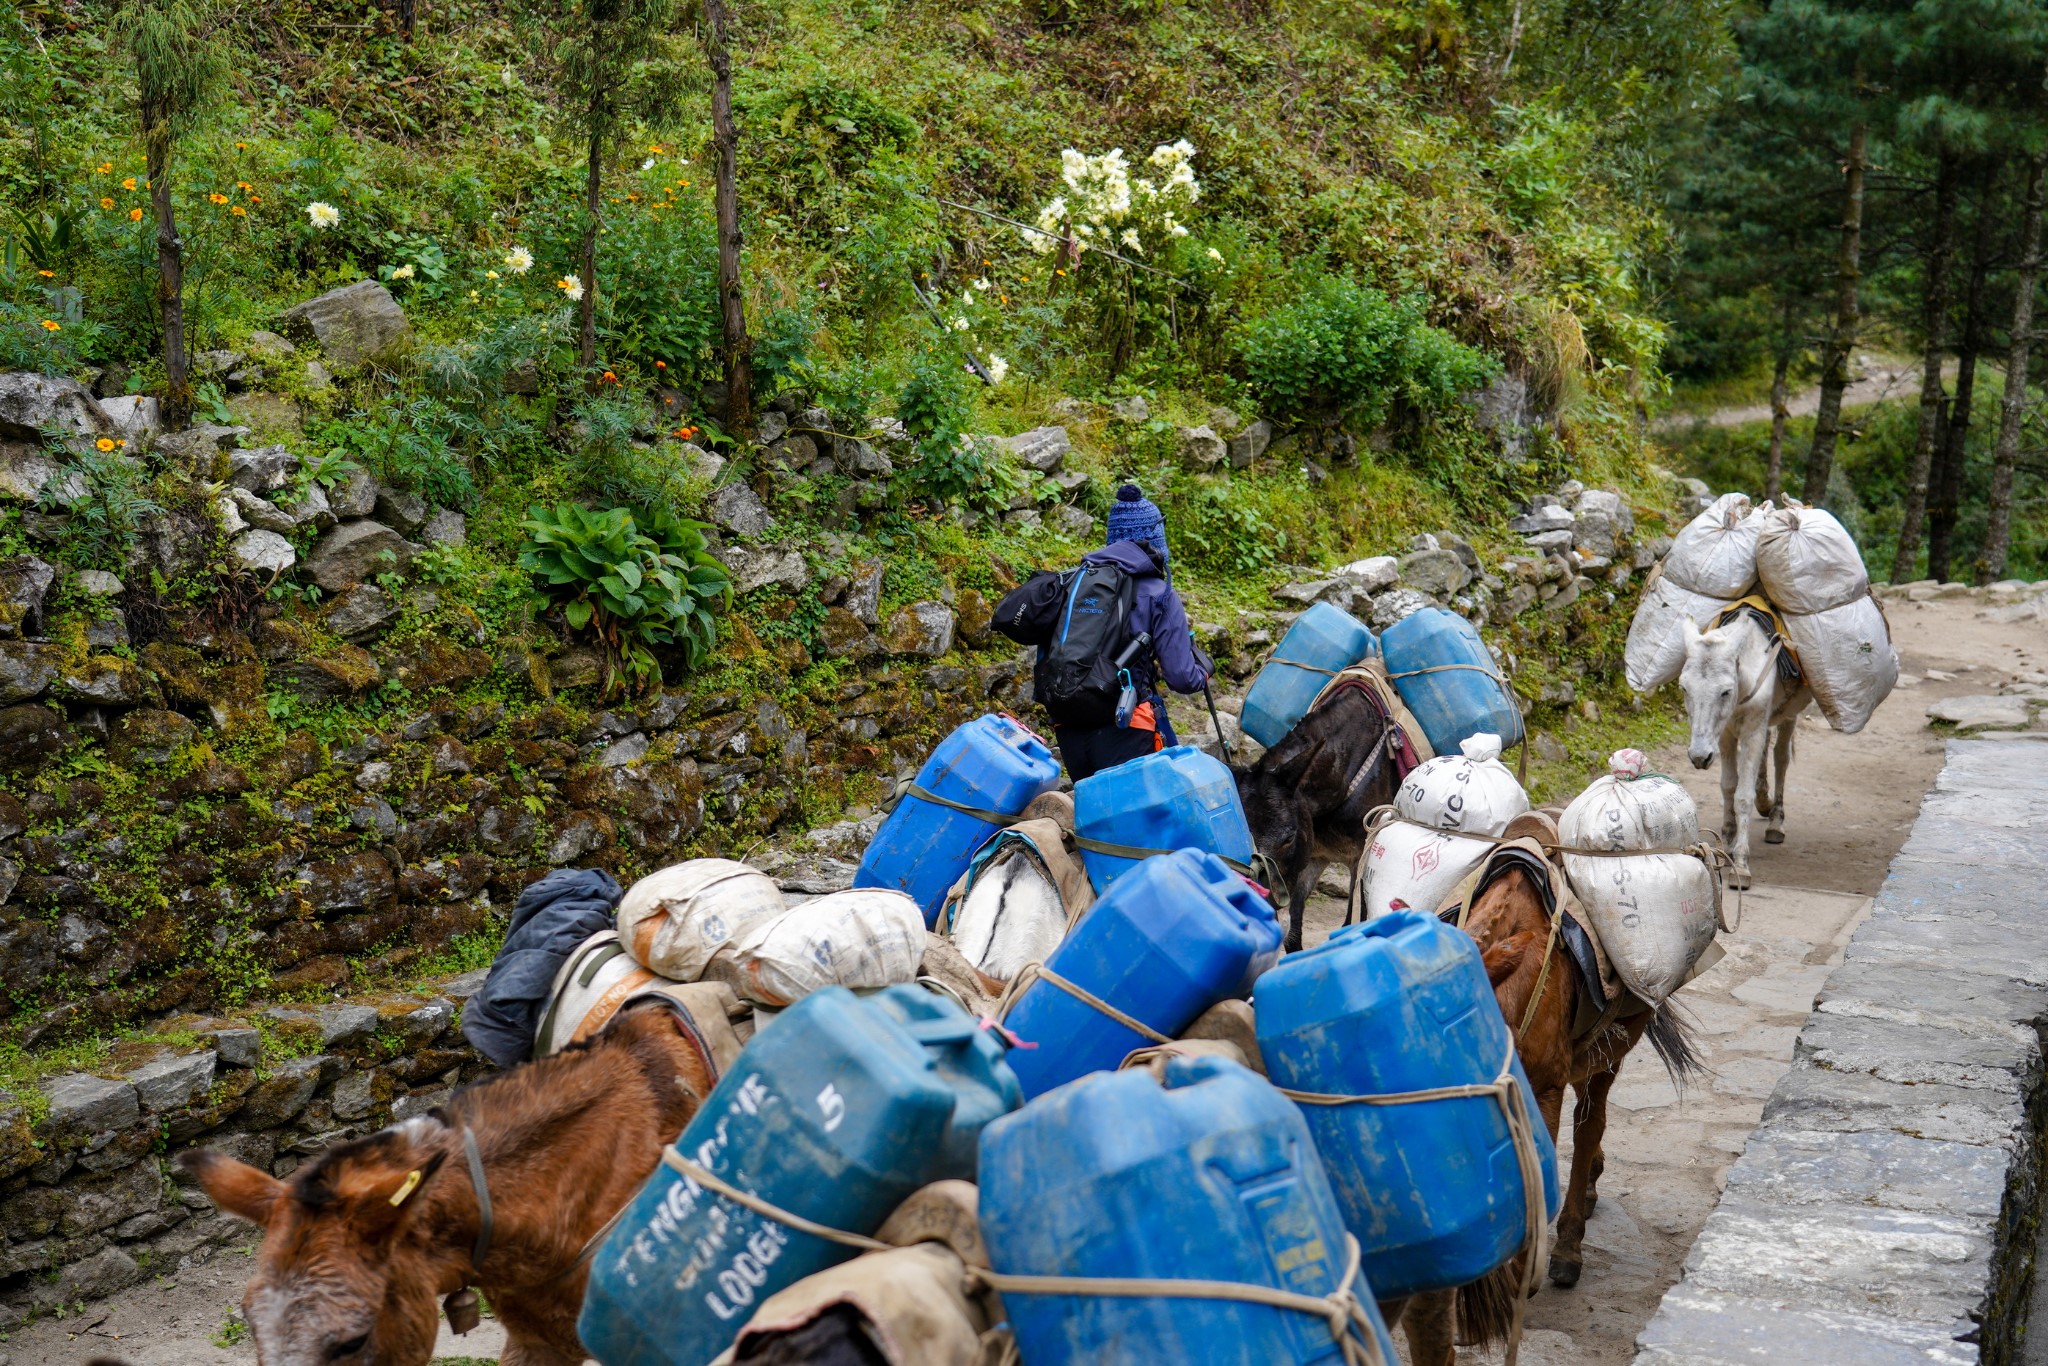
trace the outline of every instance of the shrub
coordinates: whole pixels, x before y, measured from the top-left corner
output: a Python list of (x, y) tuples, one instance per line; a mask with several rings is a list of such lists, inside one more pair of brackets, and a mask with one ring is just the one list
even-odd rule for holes
[(74, 455), (69, 465), (76, 478), (57, 477), (44, 487), (43, 505), (67, 515), (60, 543), (63, 561), (77, 568), (96, 568), (119, 572), (126, 570), (126, 559), (138, 540), (144, 523), (164, 510), (150, 495), (140, 462), (119, 452), (111, 438)]
[(1346, 412), (1369, 426), (1380, 422), (1398, 397), (1426, 410), (1484, 382), (1497, 370), (1497, 363), (1423, 321), (1419, 300), (1395, 301), (1380, 291), (1339, 276), (1324, 275), (1287, 303), (1249, 324), (1239, 345), (1248, 381), (1273, 412), (1287, 414), (1323, 411)]
[(687, 202), (680, 208), (658, 212), (644, 206), (608, 218), (600, 260), (600, 303), (605, 308), (604, 330), (609, 358), (631, 362), (644, 374), (654, 374), (657, 360), (665, 364), (673, 382), (693, 384), (704, 377), (722, 332), (717, 287), (717, 244), (711, 221)]
[(659, 511), (638, 513), (622, 506), (597, 510), (560, 502), (552, 510), (533, 505), (520, 525), (528, 534), (517, 563), (540, 579), (543, 593), (572, 629), (594, 633), (606, 655), (606, 693), (624, 684), (643, 689), (661, 681), (659, 650), (678, 650), (685, 668), (695, 669), (717, 643), (714, 609), (730, 600), (730, 581), (725, 571), (707, 551), (702, 526)]
[(910, 472), (917, 491), (927, 500), (939, 503), (957, 501), (990, 510), (1007, 507), (1012, 496), (1023, 487), (1020, 475), (1003, 461), (990, 444), (965, 434), (973, 415), (972, 381), (951, 341), (941, 340), (918, 351), (911, 374), (897, 401), (897, 415), (917, 445), (918, 457)]
[(355, 414), (347, 421), (329, 423), (308, 433), (332, 444), (334, 454), (354, 458), (391, 484), (413, 490), (438, 504), (465, 509), (475, 506), (478, 494), (470, 468), (448, 438), (461, 426), (461, 415), (437, 399), (427, 397)]

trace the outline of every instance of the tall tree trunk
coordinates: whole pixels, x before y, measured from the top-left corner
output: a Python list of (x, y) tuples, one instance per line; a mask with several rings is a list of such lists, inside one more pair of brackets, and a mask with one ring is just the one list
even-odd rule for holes
[(1767, 500), (1776, 500), (1782, 493), (1784, 436), (1789, 414), (1789, 397), (1788, 378), (1793, 356), (1789, 349), (1781, 349), (1775, 359), (1770, 397), (1772, 419), (1767, 459), (1765, 494)]
[(582, 291), (579, 307), (579, 363), (587, 383), (594, 389), (596, 385), (595, 365), (596, 345), (595, 323), (597, 238), (600, 224), (603, 150), (609, 123), (608, 111), (601, 96), (599, 107), (592, 111), (591, 135), (588, 147), (585, 206), (586, 215), (579, 255)]
[(1944, 337), (1949, 306), (1949, 281), (1958, 180), (1955, 156), (1945, 151), (1940, 155), (1936, 183), (1934, 219), (1926, 259), (1923, 298), (1923, 369), (1915, 447), (1909, 469), (1904, 509), (1890, 578), (1894, 584), (1909, 581), (1916, 570), (1929, 496), (1929, 480), (1942, 434), (1946, 394), (1943, 382)]
[(1805, 472), (1803, 500), (1817, 505), (1825, 494), (1832, 469), (1840, 423), (1841, 404), (1860, 324), (1860, 254), (1868, 146), (1868, 126), (1860, 123), (1852, 131), (1846, 160), (1840, 245), (1838, 250), (1836, 316), (1825, 349), (1816, 423)]
[(177, 233), (169, 177), (170, 143), (169, 129), (162, 119), (151, 119), (145, 110), (145, 137), (148, 185), (156, 220), (156, 239), (159, 275), (157, 295), (161, 319), (167, 382), (164, 409), (165, 425), (172, 431), (182, 430), (188, 425), (193, 406), (182, 298), (182, 243)]
[(1952, 568), (1954, 530), (1959, 514), (1967, 468), (1967, 442), (1973, 419), (1975, 381), (1982, 347), (1983, 309), (1999, 217), (1993, 210), (1998, 169), (1994, 164), (1982, 183), (1970, 270), (1958, 343), (1958, 375), (1930, 487), (1928, 526), (1928, 576), (1947, 582)]
[(1986, 534), (1978, 582), (1987, 584), (2003, 578), (2009, 549), (2012, 490), (2019, 451), (2031, 357), (2034, 298), (2041, 268), (2044, 176), (2048, 176), (2048, 154), (2036, 154), (2029, 162), (2020, 262), (2017, 273), (1999, 433), (1994, 453)]
[(737, 204), (737, 137), (731, 102), (731, 69), (727, 41), (724, 0), (703, 0), (707, 24), (705, 47), (714, 78), (712, 113), (715, 154), (715, 201), (719, 251), (719, 288), (722, 305), (723, 361), (726, 396), (725, 426), (730, 433), (749, 438), (754, 430), (751, 355), (752, 343), (748, 334), (740, 272), (741, 235)]

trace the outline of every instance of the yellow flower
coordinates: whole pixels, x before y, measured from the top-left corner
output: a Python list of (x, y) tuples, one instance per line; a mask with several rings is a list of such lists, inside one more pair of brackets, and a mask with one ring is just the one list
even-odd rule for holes
[(107, 162), (99, 165), (96, 169), (96, 174), (110, 174), (114, 168), (111, 162)]
[(41, 326), (47, 331), (53, 333), (61, 331), (61, 326), (57, 321), (45, 319), (41, 321)]
[(215, 192), (208, 195), (209, 201), (217, 205), (225, 204), (229, 202), (229, 196)]
[(132, 221), (140, 221), (143, 217), (143, 210), (139, 206), (130, 210), (129, 215)]
[(137, 180), (134, 176), (123, 179), (122, 185), (123, 189), (131, 192), (137, 190)]
[(54, 278), (55, 274), (54, 270), (42, 269), (37, 272), (42, 278)]
[(245, 181), (239, 181), (235, 183), (238, 188), (245, 191), (249, 191), (253, 190), (253, 184)]
[(231, 214), (235, 216), (246, 216), (246, 209), (240, 205), (235, 205), (230, 210)]
[(106, 197), (101, 197), (100, 204), (103, 210), (112, 210), (115, 206), (115, 202), (112, 198)]
[(248, 143), (238, 141), (235, 145), (238, 150), (246, 150)]
[(661, 145), (656, 144), (649, 147), (649, 152), (654, 155), (663, 155), (666, 149)]
[(115, 441), (109, 438), (101, 437), (95, 443), (96, 448), (102, 452), (112, 452), (116, 447)]

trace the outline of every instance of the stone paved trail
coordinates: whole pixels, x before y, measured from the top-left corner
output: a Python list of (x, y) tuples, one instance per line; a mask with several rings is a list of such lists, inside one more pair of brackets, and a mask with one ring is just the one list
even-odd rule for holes
[[(1984, 621), (1974, 598), (1953, 597), (1886, 605), (1909, 678), (1858, 737), (1836, 735), (1815, 719), (1802, 727), (1789, 802), (1788, 844), (1755, 850), (1758, 887), (1746, 895), (1739, 932), (1722, 937), (1728, 957), (1680, 994), (1694, 1017), (1713, 1076), (1677, 1097), (1647, 1051), (1632, 1059), (1614, 1093), (1601, 1204), (1588, 1227), (1586, 1273), (1575, 1290), (1543, 1289), (1529, 1307), (1526, 1366), (1619, 1366), (1634, 1359), (1634, 1340), (1678, 1272), (1770, 1090), (1788, 1065), (1793, 1041), (1822, 983), (1897, 851), (1942, 762), (1942, 742), (1925, 724), (1925, 708), (1937, 698), (1990, 693), (2024, 673), (2048, 673), (2048, 625)], [(89, 1308), (82, 1317), (29, 1323), (0, 1346), (0, 1366), (73, 1366), (103, 1354), (144, 1366), (248, 1366), (256, 1358), (247, 1342), (221, 1348), (213, 1343), (248, 1274), (248, 1258), (230, 1249)], [(1719, 810), (1718, 775), (1693, 773), (1676, 746), (1652, 756), (1659, 769), (1684, 779), (1713, 824)], [(439, 1356), (495, 1359), (503, 1338), (489, 1321), (466, 1342), (443, 1333)], [(1321, 939), (1341, 920), (1342, 903), (1320, 899), (1310, 905), (1310, 939)]]

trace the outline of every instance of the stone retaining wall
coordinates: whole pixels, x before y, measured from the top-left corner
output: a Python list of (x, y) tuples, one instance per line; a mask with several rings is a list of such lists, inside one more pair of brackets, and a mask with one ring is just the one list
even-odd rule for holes
[(2010, 740), (1951, 742), (1947, 764), (1864, 922), (1826, 985), (1781, 1079), (1675, 1285), (1640, 1338), (1637, 1366), (1715, 1366), (1772, 1361), (1888, 1366), (1893, 1363), (2015, 1362), (2032, 1289), (2042, 1170), (2043, 1025), (2048, 1009), (2048, 743)]
[(195, 1144), (213, 1147), (283, 1177), (314, 1153), (445, 1102), (454, 1088), (489, 1069), (457, 1032), (460, 1004), (483, 978), (480, 971), (445, 983), (438, 993), (365, 997), (318, 1007), (276, 1007), (239, 1019), (198, 1018), (167, 1022), (174, 1044), (145, 1040), (121, 1046), (106, 1072), (65, 1074), (45, 1081), (36, 1105), (12, 1097), (0, 1112), (0, 1328), (34, 1312), (95, 1298), (208, 1258), (225, 1245), (251, 1245), (258, 1236), (247, 1223), (217, 1212), (198, 1188), (181, 1184), (169, 1154)]

